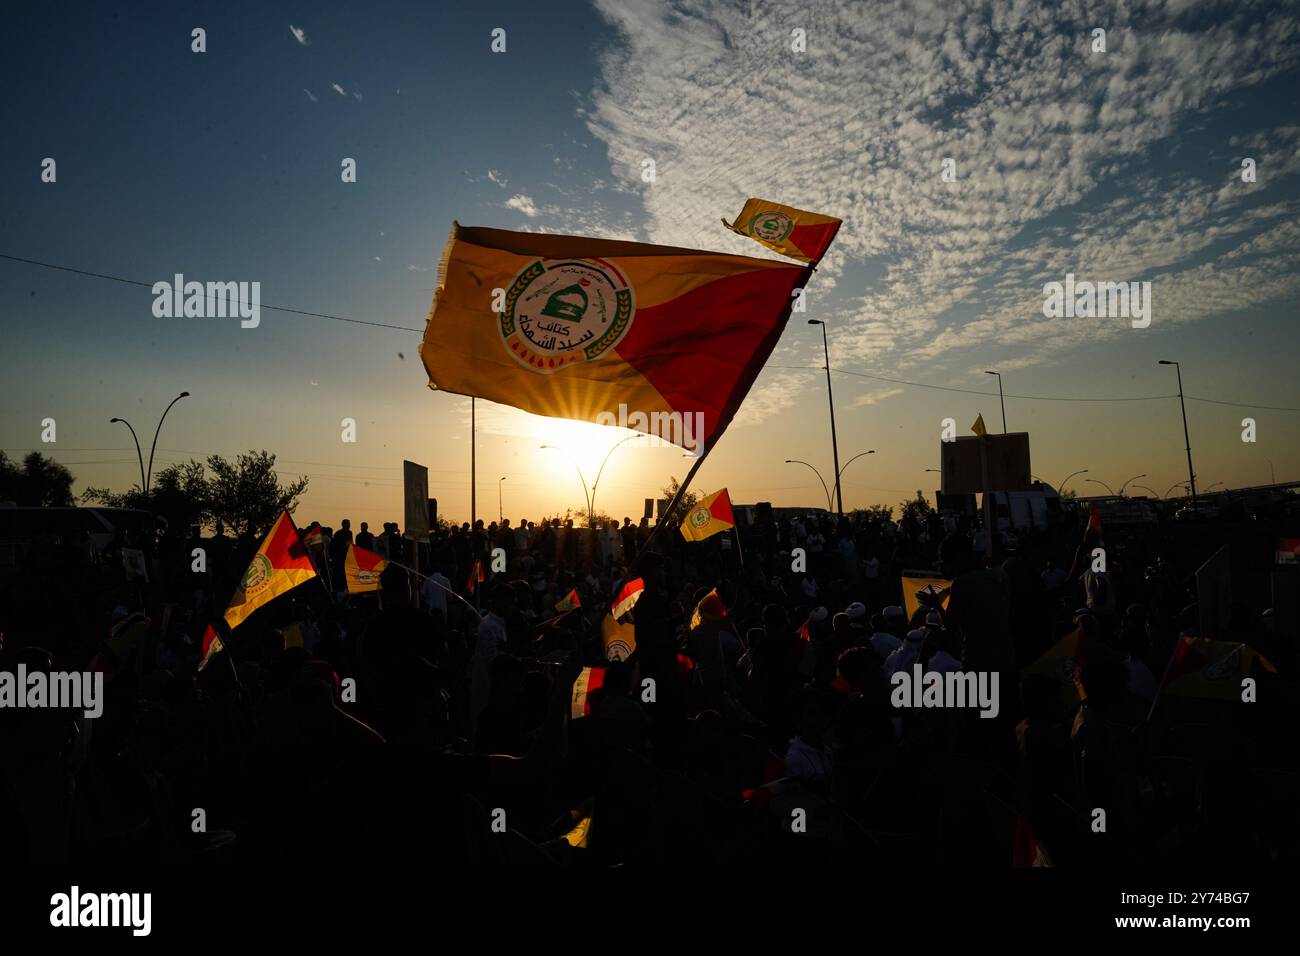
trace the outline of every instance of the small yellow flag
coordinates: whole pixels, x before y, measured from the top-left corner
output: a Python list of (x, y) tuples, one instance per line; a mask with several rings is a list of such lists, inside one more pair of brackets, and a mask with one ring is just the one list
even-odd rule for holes
[(982, 413), (978, 415), (976, 420), (972, 426), (972, 431), (977, 435), (983, 437), (987, 434), (986, 428), (982, 418)]

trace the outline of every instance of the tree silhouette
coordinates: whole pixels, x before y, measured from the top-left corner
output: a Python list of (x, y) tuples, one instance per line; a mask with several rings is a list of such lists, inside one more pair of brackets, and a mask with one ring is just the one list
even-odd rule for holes
[(50, 507), (71, 506), (74, 502), (71, 490), (74, 478), (70, 471), (60, 463), (37, 452), (31, 452), (23, 460), (21, 469), (0, 450), (0, 501), (12, 501), (20, 507)]

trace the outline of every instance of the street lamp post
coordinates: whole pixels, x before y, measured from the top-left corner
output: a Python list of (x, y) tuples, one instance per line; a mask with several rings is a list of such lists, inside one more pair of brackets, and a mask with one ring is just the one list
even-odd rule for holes
[(1139, 478), (1146, 477), (1148, 476), (1145, 474), (1139, 474), (1125, 481), (1121, 486), (1119, 493), (1120, 498), (1124, 495), (1124, 491), (1127, 485)]
[(1194, 472), (1190, 447), (1190, 441), (1185, 406), (1185, 402), (1181, 377), (1181, 368), (1179, 362), (1159, 359), (1158, 364), (1165, 365), (1173, 365), (1176, 369), (1178, 379), (1180, 406), (1182, 411), (1189, 476), (1189, 484), (1192, 500), (1193, 511), (1197, 509), (1197, 495)]
[(175, 398), (169, 404), (160, 418), (151, 447), (151, 452), (148, 471), (146, 478), (146, 494), (148, 491), (148, 486), (151, 482), (152, 469), (152, 465), (157, 442), (163, 421), (173, 405), (180, 400), (190, 395), (189, 391), (183, 391)]
[(808, 462), (801, 460), (787, 459), (784, 463), (796, 463), (804, 465), (814, 471), (822, 484), (827, 501), (827, 506), (828, 513), (832, 508), (832, 504), (830, 492), (818, 470)]
[[(808, 324), (822, 326), (825, 363), (827, 381), (833, 451), (833, 463), (837, 477), (840, 472), (832, 390), (829, 363), (828, 341), (825, 322), (817, 319), (809, 319)], [(843, 518), (842, 494), (837, 480), (836, 485), (838, 517)]]
[[(857, 454), (847, 461), (836, 477), (836, 489), (837, 499), (842, 502), (842, 496), (840, 494), (840, 479), (844, 471), (848, 468), (850, 464), (858, 458), (875, 453), (874, 449)], [(841, 504), (841, 513), (842, 511), (842, 503)]]
[(1163, 497), (1167, 499), (1170, 493), (1174, 488), (1181, 487), (1186, 487), (1187, 483), (1183, 482), (1176, 482), (1168, 489)]
[(507, 476), (502, 476), (499, 480), (498, 485), (499, 522), (500, 524), (503, 520), (502, 489), (502, 483), (506, 480)]
[(1158, 499), (1160, 498), (1159, 493), (1154, 489), (1144, 485), (1139, 485), (1135, 484), (1134, 487), (1149, 491)]
[(1115, 492), (1105, 483), (1095, 479), (1085, 479), (1086, 481), (1100, 484), (1105, 487), (1108, 492), (1111, 496), (1116, 497)]
[(1063, 493), (1065, 489), (1065, 483), (1069, 481), (1070, 479), (1079, 475), (1088, 473), (1089, 469), (1082, 469), (1071, 474), (1066, 477), (1061, 484), (1057, 486), (1057, 490), (1058, 494)]
[(1003, 427), (1003, 433), (1006, 434), (1007, 430), (1005, 410), (1005, 403), (1003, 393), (1002, 375), (996, 371), (986, 371), (985, 374), (993, 375), (997, 377), (999, 390), (999, 395), (1002, 415)]
[(598, 470), (597, 475), (591, 487), (591, 510), (594, 516), (594, 503), (600, 479), (603, 473), (603, 469), (615, 450), (628, 441), (644, 436), (639, 433), (624, 438), (611, 447), (604, 457)]
[(141, 488), (142, 494), (146, 492), (147, 482), (143, 460), (138, 439), (131, 424), (125, 419), (115, 417), (110, 419), (110, 423), (121, 423), (127, 426), (131, 433), (137, 449), (140, 470)]
[(592, 501), (585, 478), (580, 468), (575, 460), (565, 451), (557, 446), (546, 444), (542, 444), (540, 448), (560, 451), (564, 456), (570, 460), (578, 474), (584, 490), (584, 497), (588, 506), (588, 523), (590, 527), (592, 519)]

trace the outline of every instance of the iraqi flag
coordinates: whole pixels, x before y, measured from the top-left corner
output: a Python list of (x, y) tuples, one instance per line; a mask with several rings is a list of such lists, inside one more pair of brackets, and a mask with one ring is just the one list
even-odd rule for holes
[(380, 575), (387, 566), (389, 562), (372, 552), (349, 544), (344, 566), (346, 586), (349, 593), (366, 593), (380, 590)]
[(614, 619), (622, 618), (626, 614), (631, 611), (644, 592), (644, 579), (636, 578), (624, 584), (611, 606), (611, 614)]
[(459, 226), (456, 222), (439, 264), (438, 283), (420, 350), (431, 388), (492, 400), (540, 415), (627, 426), (698, 453), (707, 452), (725, 431), (781, 336), (794, 302), (794, 290), (806, 287), (811, 268), (778, 261), (641, 243)]
[(686, 515), (679, 527), (685, 540), (702, 541), (718, 533), (734, 528), (735, 520), (727, 489), (724, 488), (700, 500)]
[(1103, 543), (1103, 534), (1101, 521), (1096, 502), (1092, 502), (1090, 510), (1090, 514), (1088, 526), (1088, 531), (1093, 532), (1099, 545)]
[(592, 712), (590, 694), (602, 686), (605, 674), (604, 668), (584, 667), (574, 683), (572, 690), (570, 716), (574, 719), (590, 716)]
[(284, 511), (276, 521), (253, 558), (224, 615), (225, 620), (232, 630), (245, 620), (249, 615), (275, 598), (305, 582), (318, 577), (309, 555), (289, 514)]
[(767, 200), (749, 198), (734, 223), (722, 222), (725, 226), (740, 235), (746, 236), (783, 255), (816, 265), (820, 260), (833, 240), (842, 222), (837, 218), (810, 212)]
[(218, 653), (224, 649), (223, 641), (210, 623), (203, 634), (201, 649), (202, 657), (197, 667), (197, 671), (202, 671)]
[(602, 645), (607, 660), (625, 660), (629, 658), (635, 649), (635, 626), (630, 623), (621, 623), (611, 615), (606, 615), (602, 621), (601, 629)]

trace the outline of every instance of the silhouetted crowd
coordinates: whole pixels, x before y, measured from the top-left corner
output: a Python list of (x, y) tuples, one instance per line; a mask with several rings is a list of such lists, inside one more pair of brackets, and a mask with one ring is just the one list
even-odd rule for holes
[[(108, 697), (102, 718), (55, 710), (0, 710), (0, 842), (9, 858), (41, 865), (89, 861), (327, 866), (341, 857), (363, 867), (703, 865), (834, 859), (886, 866), (894, 859), (984, 867), (1283, 862), (1296, 859), (1295, 645), (1262, 606), (1233, 605), (1229, 638), (1255, 648), (1277, 671), (1260, 670), (1256, 703), (1160, 694), (1174, 647), (1201, 627), (1193, 571), (1214, 547), (1167, 538), (1164, 530), (1106, 530), (1107, 569), (1095, 571), (1092, 553), (1101, 542), (1082, 511), (1044, 530), (998, 535), (994, 559), (985, 560), (983, 531), (965, 519), (909, 513), (898, 523), (879, 514), (774, 516), (770, 512), (699, 544), (646, 520), (586, 528), (559, 521), (442, 526), (417, 546), (396, 526), (325, 529), (314, 555), (320, 574), (249, 617), (199, 672), (204, 630), (224, 610), (260, 540), (225, 535), (120, 543), (148, 549), (150, 581), (124, 577), (120, 560), (72, 540), (0, 582), (0, 668), (104, 671)], [(1001, 701), (993, 719), (968, 709), (894, 707), (890, 677), (919, 663), (926, 672), (996, 672)], [(631, 658), (609, 660), (601, 630), (621, 586), (638, 577), (645, 587), (623, 622), (636, 636)], [(350, 543), (388, 559), (377, 593), (348, 594), (344, 567)], [(1085, 700), (1068, 674), (1022, 673), (1073, 632), (1085, 634), (1088, 652), (1071, 661)], [(902, 586), (905, 570), (953, 582), (948, 593), (908, 614)], [(600, 672), (584, 699), (573, 690), (588, 666)], [(192, 548), (203, 547), (207, 566), (194, 571)]]

